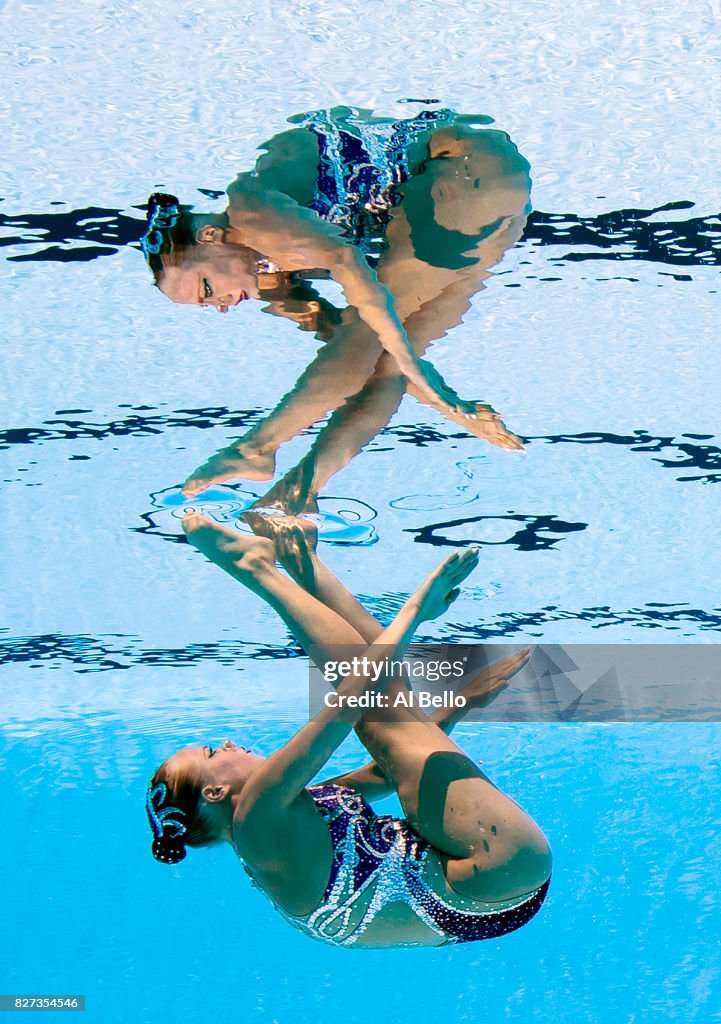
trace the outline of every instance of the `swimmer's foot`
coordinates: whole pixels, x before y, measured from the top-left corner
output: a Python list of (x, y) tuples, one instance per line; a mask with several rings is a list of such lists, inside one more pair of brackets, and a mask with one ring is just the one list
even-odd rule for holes
[(417, 615), (420, 622), (437, 618), (445, 612), (460, 594), (459, 585), (475, 568), (478, 563), (479, 552), (477, 548), (468, 548), (462, 552), (451, 555), (434, 570), (410, 599), (417, 608)]
[(245, 535), (220, 525), (198, 513), (189, 513), (182, 519), (182, 527), (190, 543), (234, 578), (249, 586), (266, 571), (274, 570), (275, 550), (273, 543), (268, 539)]
[(486, 667), (458, 691), (458, 696), (462, 696), (465, 702), (462, 707), (454, 705), (448, 708), (438, 709), (431, 714), (430, 719), (440, 726), (452, 725), (463, 719), (472, 711), (489, 706), (509, 685), (509, 680), (526, 665), (530, 657), (530, 648), (526, 648), (521, 651)]
[(318, 509), (316, 492), (313, 487), (314, 473), (315, 466), (312, 458), (304, 458), (267, 492), (253, 503), (253, 508), (276, 508), (291, 516), (296, 516), (306, 513), (317, 513)]
[(183, 485), (182, 492), (185, 497), (191, 498), (214, 485), (236, 478), (259, 481), (272, 479), (275, 469), (275, 451), (259, 452), (251, 447), (236, 444), (221, 449), (190, 475)]
[(258, 511), (249, 510), (240, 517), (246, 522), (257, 536), (269, 538), (274, 544), (275, 556), (296, 582), (311, 594), (316, 590), (315, 552), (318, 534), (317, 528), (313, 522), (303, 516), (280, 514), (265, 515)]
[(466, 699), (465, 711), (488, 706), (509, 685), (509, 679), (522, 669), (530, 657), (530, 648), (526, 647), (521, 651), (507, 657), (485, 668), (460, 691)]

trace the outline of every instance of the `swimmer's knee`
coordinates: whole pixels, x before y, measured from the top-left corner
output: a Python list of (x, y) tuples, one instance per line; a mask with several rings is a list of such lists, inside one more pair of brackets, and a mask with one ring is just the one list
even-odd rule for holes
[(515, 883), (521, 891), (530, 891), (540, 888), (550, 877), (552, 869), (552, 853), (548, 842), (540, 829), (535, 828), (520, 847), (516, 855), (511, 862)]
[(538, 863), (537, 873), (541, 884), (547, 881), (551, 876), (553, 863), (553, 856), (550, 846), (543, 833), (540, 833), (540, 841), (538, 845), (535, 849), (535, 853)]
[[(550, 847), (544, 835), (533, 822), (533, 827), (516, 836), (511, 843), (501, 843), (487, 851), (485, 857), (477, 854), (474, 861), (481, 880), (484, 872), (490, 870), (495, 875), (499, 868), (505, 880), (502, 885), (507, 886), (509, 895), (517, 895), (539, 889), (550, 877), (552, 869), (552, 855)], [(497, 900), (507, 898), (506, 896), (496, 896)], [(494, 878), (494, 884), (499, 884), (499, 878)]]
[(449, 127), (440, 129), (433, 133), (429, 141), (429, 155), (431, 159), (454, 158), (468, 155), (470, 148), (466, 137), (468, 132), (457, 127)]

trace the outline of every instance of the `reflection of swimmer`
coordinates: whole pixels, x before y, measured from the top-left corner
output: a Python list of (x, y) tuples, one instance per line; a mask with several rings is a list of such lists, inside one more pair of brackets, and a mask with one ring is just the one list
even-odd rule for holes
[[(551, 858), (546, 840), (534, 822), (509, 798), (500, 792), (448, 736), (453, 718), (430, 720), (397, 696), (408, 694), (403, 676), (379, 684), (387, 703), (366, 717), (327, 706), (280, 749), (266, 759), (227, 742), (218, 748), (190, 747), (177, 752), (156, 771), (148, 791), (147, 805), (156, 860), (174, 864), (185, 856), (186, 847), (230, 842), (253, 880), (290, 922), (312, 937), (343, 946), (439, 945), (495, 937), (524, 925), (540, 908), (549, 885)], [(406, 603), (391, 624), (384, 630), (307, 548), (316, 570), (312, 595), (275, 569), (273, 544), (266, 539), (246, 538), (193, 514), (184, 523), (190, 541), (210, 559), (269, 603), (281, 616), (321, 670), (342, 645), (381, 659), (400, 659), (417, 625), (443, 614), (458, 594), (457, 588), (478, 562), (472, 549), (446, 560)], [(374, 760), (368, 767), (313, 786), (312, 781), (354, 726)], [(528, 658), (527, 649), (489, 668), (467, 689), (470, 707), (490, 702)], [(406, 818), (377, 817), (367, 800), (397, 791)], [(337, 687), (338, 696), (359, 698), (372, 688), (369, 677), (349, 675)], [(299, 528), (298, 544), (306, 543)]]
[[(173, 197), (151, 197), (148, 231), (142, 244), (158, 285), (173, 301), (211, 305), (223, 311), (249, 298), (269, 298), (269, 312), (291, 318), (331, 339), (268, 418), (204, 464), (186, 483), (186, 494), (193, 494), (212, 483), (235, 477), (269, 479), (273, 474), (275, 453), (280, 445), (363, 391), (365, 426), (356, 425), (356, 436), (385, 425), (407, 390), (471, 432), (505, 448), (522, 447), (487, 403), (463, 402), (421, 355), (428, 346), (460, 323), (474, 294), (482, 288), (491, 268), (521, 235), (529, 207), (528, 165), (504, 133), (478, 129), (478, 119), (443, 110), (427, 111), (408, 121), (392, 122), (343, 108), (307, 115), (302, 126), (272, 138), (253, 172), (240, 175), (228, 190), (228, 208), (224, 214), (198, 214), (181, 208)], [(313, 290), (308, 277), (329, 275), (341, 284), (350, 307), (339, 314)]]

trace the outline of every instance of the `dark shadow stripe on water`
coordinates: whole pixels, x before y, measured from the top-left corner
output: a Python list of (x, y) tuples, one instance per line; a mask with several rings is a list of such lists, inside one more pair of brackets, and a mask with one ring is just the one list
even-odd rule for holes
[[(137, 245), (145, 230), (145, 221), (129, 216), (118, 209), (89, 206), (78, 209), (16, 215), (0, 213), (0, 229), (9, 233), (0, 238), (0, 247), (26, 245), (35, 247), (30, 251), (7, 257), (12, 262), (37, 261), (64, 262), (73, 261), (91, 261), (101, 256), (113, 254), (121, 248), (132, 244)], [(61, 248), (72, 245), (76, 248)]]
[(718, 445), (697, 443), (714, 440), (713, 434), (683, 432), (678, 440), (672, 435), (653, 435), (640, 428), (624, 435), (605, 432), (583, 432), (576, 434), (538, 435), (524, 438), (524, 443), (544, 441), (550, 444), (568, 444), (624, 446), (632, 452), (665, 456), (651, 458), (660, 466), (677, 470), (703, 470), (702, 475), (687, 475), (676, 477), (680, 482), (699, 481), (710, 483), (721, 482), (721, 449)]
[[(571, 610), (549, 605), (534, 611), (502, 612), (480, 623), (467, 624), (450, 623), (440, 626), (441, 638), (444, 642), (459, 643), (474, 643), (504, 638), (542, 637), (544, 627), (561, 622), (587, 622), (594, 629), (628, 626), (634, 629), (662, 630), (691, 637), (700, 632), (721, 632), (721, 607), (707, 610), (691, 607), (684, 603), (646, 602), (643, 606), (617, 611), (607, 605)], [(361, 596), (363, 605), (382, 622), (389, 622), (401, 607), (405, 597), (385, 597), (378, 599)], [(414, 643), (432, 642), (433, 638), (418, 633)], [(684, 632), (684, 626), (693, 630)]]
[(290, 637), (285, 644), (265, 645), (236, 640), (226, 640), (210, 643), (190, 644), (181, 648), (145, 648), (139, 638), (117, 634), (96, 636), (82, 635), (45, 634), (0, 640), (0, 665), (24, 663), (33, 668), (51, 668), (62, 663), (74, 665), (78, 673), (126, 669), (137, 667), (188, 667), (208, 662), (229, 666), (256, 660), (284, 660), (303, 656), (303, 651)]
[[(226, 406), (180, 409), (165, 413), (153, 406), (128, 404), (120, 407), (130, 409), (130, 413), (105, 422), (96, 422), (82, 417), (92, 410), (82, 409), (57, 410), (54, 418), (41, 421), (41, 425), (0, 429), (0, 450), (29, 445), (41, 445), (53, 441), (101, 441), (120, 438), (146, 437), (181, 428), (221, 429), (242, 434), (265, 414), (262, 409), (229, 410)], [(631, 452), (650, 455), (653, 461), (665, 468), (684, 472), (676, 478), (681, 482), (717, 483), (721, 481), (721, 446), (713, 443), (714, 435), (710, 433), (684, 432), (677, 436), (650, 433), (641, 427), (625, 434), (602, 431), (523, 436), (522, 441), (528, 446), (538, 442), (550, 444), (606, 445), (626, 448)], [(398, 424), (382, 429), (377, 438), (395, 437), (397, 442), (423, 448), (432, 444), (470, 437), (462, 432), (447, 433), (429, 424)], [(317, 434), (319, 427), (304, 431), (309, 436)], [(85, 459), (89, 457), (87, 451), (74, 456)]]
[[(520, 551), (550, 550), (568, 534), (586, 529), (588, 524), (581, 522), (568, 522), (558, 519), (554, 514), (538, 515), (527, 515), (516, 513), (508, 513), (503, 515), (478, 515), (451, 520), (404, 531), (414, 536), (416, 542), (441, 547), (464, 548), (470, 545), (481, 547), (508, 545)], [(482, 538), (483, 525), (489, 522), (508, 524), (509, 536), (501, 540), (488, 541)], [(452, 537), (447, 536), (446, 531), (459, 531)]]
[(224, 407), (211, 407), (180, 409), (168, 413), (154, 412), (159, 407), (130, 404), (118, 407), (132, 409), (131, 413), (103, 423), (77, 418), (92, 411), (87, 409), (56, 410), (55, 415), (63, 418), (43, 420), (40, 426), (0, 429), (0, 451), (12, 446), (42, 444), (51, 441), (91, 440), (98, 441), (122, 437), (144, 437), (161, 434), (168, 430), (186, 427), (198, 429), (210, 429), (221, 428), (244, 431), (264, 414), (260, 409), (231, 411)]
[[(571, 213), (550, 213), (535, 211), (530, 214), (521, 243), (537, 246), (567, 246), (569, 250), (556, 258), (563, 261), (611, 260), (620, 261), (638, 260), (684, 267), (721, 265), (721, 220), (715, 215), (678, 220), (658, 220), (659, 214), (694, 208), (693, 201), (680, 200), (649, 209), (628, 208), (587, 217)], [(91, 261), (129, 246), (139, 248), (139, 241), (145, 230), (145, 222), (114, 208), (88, 206), (80, 209), (26, 214), (0, 214), (0, 230), (7, 233), (0, 238), (0, 247), (29, 246), (28, 251), (5, 257), (14, 262), (66, 262)], [(145, 203), (131, 208), (145, 211)], [(679, 280), (688, 279), (686, 275), (673, 275)], [(218, 194), (216, 190), (198, 190), (207, 193)]]
[[(561, 261), (612, 260), (636, 260), (682, 266), (709, 266), (721, 264), (721, 220), (718, 215), (677, 220), (648, 220), (659, 213), (690, 209), (695, 205), (690, 201), (682, 200), (651, 209), (623, 209), (589, 217), (579, 217), (574, 214), (552, 214), (533, 212), (528, 220), (522, 240), (537, 245), (553, 245), (593, 247), (601, 252), (571, 251), (558, 256)], [(689, 280), (683, 275), (677, 275), (676, 280)]]
[[(258, 660), (284, 660), (302, 658), (304, 653), (290, 637), (285, 643), (264, 645), (232, 640), (187, 645), (181, 648), (163, 648), (145, 647), (137, 637), (120, 635), (78, 635), (46, 634), (41, 636), (8, 637), (0, 642), (0, 666), (24, 664), (30, 668), (48, 669), (70, 665), (76, 673), (85, 673), (153, 667), (179, 668), (209, 663), (240, 667)], [(621, 611), (602, 606), (571, 610), (549, 605), (538, 610), (499, 613), (482, 624), (449, 624), (440, 628), (443, 642), (472, 643), (501, 639), (542, 637), (544, 627), (561, 622), (587, 622), (593, 630), (627, 626), (633, 629), (660, 630), (680, 636), (692, 637), (700, 633), (721, 632), (721, 607), (708, 610), (688, 607), (682, 603), (667, 605), (661, 602), (648, 602), (644, 606)], [(363, 604), (384, 623), (390, 620), (406, 598), (401, 595), (387, 595), (381, 598), (361, 597)], [(431, 638), (419, 635), (416, 642), (431, 642)]]
[[(721, 448), (716, 444), (698, 443), (714, 440), (714, 435), (709, 433), (683, 432), (676, 438), (673, 434), (663, 435), (652, 434), (640, 427), (626, 434), (601, 431), (522, 436), (521, 440), (527, 447), (536, 442), (556, 444), (604, 445), (624, 447), (632, 452), (651, 455), (653, 461), (665, 468), (677, 470), (702, 470), (701, 474), (678, 476), (679, 482), (700, 481), (707, 483), (721, 482)], [(466, 433), (444, 434), (430, 426), (421, 424), (395, 426), (384, 429), (379, 436), (392, 434), (402, 443), (407, 443), (419, 447), (426, 447), (430, 444), (447, 440), (451, 437), (456, 439), (467, 437)]]

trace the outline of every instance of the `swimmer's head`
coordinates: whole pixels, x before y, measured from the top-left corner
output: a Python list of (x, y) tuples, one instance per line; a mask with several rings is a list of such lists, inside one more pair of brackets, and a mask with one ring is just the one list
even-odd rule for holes
[(141, 240), (142, 249), (157, 286), (168, 298), (177, 303), (211, 306), (223, 312), (249, 298), (258, 297), (256, 277), (258, 253), (244, 245), (235, 242), (225, 214), (195, 214), (186, 206), (181, 206), (176, 196), (154, 192), (148, 200), (146, 233)]
[(163, 863), (179, 863), (186, 855), (186, 847), (209, 846), (232, 838), (233, 798), (239, 794), (248, 778), (263, 759), (228, 740), (219, 747), (204, 746), (183, 748), (163, 763), (151, 779), (146, 798), (146, 810), (153, 835), (152, 852), (155, 859)]

